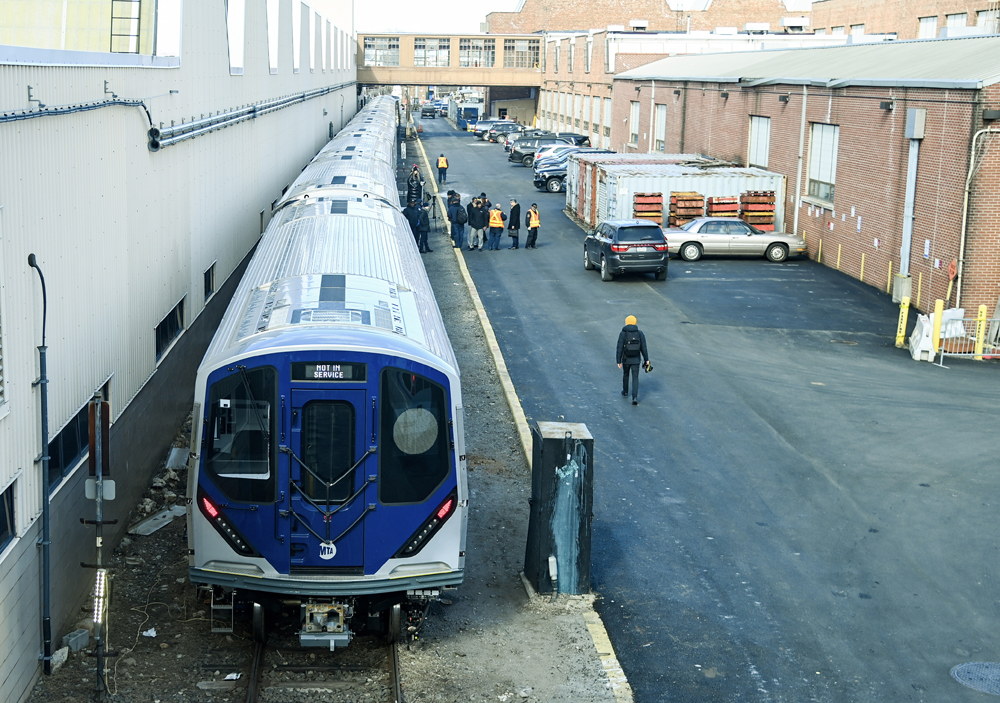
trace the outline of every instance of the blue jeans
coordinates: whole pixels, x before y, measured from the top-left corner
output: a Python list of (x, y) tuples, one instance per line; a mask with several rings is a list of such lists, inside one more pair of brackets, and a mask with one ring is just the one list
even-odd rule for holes
[(465, 225), (452, 222), (452, 236), (455, 246), (462, 248), (465, 246)]
[(446, 183), (447, 168), (438, 168), (438, 182), (442, 184)]
[(500, 239), (503, 229), (501, 228), (490, 228), (487, 249), (494, 250), (500, 250)]

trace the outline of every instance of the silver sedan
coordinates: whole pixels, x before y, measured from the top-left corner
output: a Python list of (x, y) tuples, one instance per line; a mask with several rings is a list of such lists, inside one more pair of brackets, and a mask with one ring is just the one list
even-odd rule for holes
[(679, 228), (664, 228), (669, 254), (675, 254), (688, 261), (696, 261), (704, 255), (741, 255), (762, 256), (773, 262), (780, 262), (791, 256), (805, 255), (806, 243), (802, 237), (780, 232), (764, 232), (741, 220), (734, 218), (703, 217), (694, 219)]

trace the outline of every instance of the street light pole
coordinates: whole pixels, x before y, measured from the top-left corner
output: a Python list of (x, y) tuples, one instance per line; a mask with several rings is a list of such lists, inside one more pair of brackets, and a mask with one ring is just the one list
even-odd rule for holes
[(33, 253), (28, 256), (28, 265), (37, 271), (41, 283), (43, 299), (43, 311), (42, 344), (38, 347), (40, 375), (38, 380), (32, 385), (39, 385), (41, 396), (41, 451), (42, 473), (41, 487), (42, 495), (42, 538), (41, 542), (43, 563), (43, 582), (42, 589), (43, 609), (42, 618), (43, 640), (43, 670), (46, 675), (52, 675), (52, 641), (51, 627), (50, 548), (49, 493), (48, 487), (49, 457), (48, 447), (49, 441), (48, 430), (46, 348), (45, 340), (47, 309), (47, 298), (44, 277)]

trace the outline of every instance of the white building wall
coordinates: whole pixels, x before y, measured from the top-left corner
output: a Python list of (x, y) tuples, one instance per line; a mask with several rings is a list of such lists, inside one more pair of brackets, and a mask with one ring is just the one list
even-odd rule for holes
[[(0, 701), (20, 701), (37, 668), (40, 639), (39, 553), (32, 542), (41, 510), (40, 434), (37, 347), (41, 340), (42, 296), (36, 273), (26, 265), (29, 252), (35, 254), (46, 277), (50, 436), (54, 437), (109, 378), (114, 421), (156, 371), (155, 327), (184, 298), (186, 328), (204, 309), (203, 272), (215, 261), (217, 291), (253, 246), (261, 231), (260, 217), (326, 141), (331, 124), (335, 132), (356, 113), (355, 67), (334, 68), (317, 55), (314, 72), (309, 70), (308, 41), (302, 41), (301, 71), (292, 73), (292, 0), (280, 0), (278, 72), (271, 75), (268, 61), (266, 3), (246, 1), (245, 67), (243, 75), (230, 75), (224, 3), (184, 2), (181, 59), (142, 57), (146, 67), (113, 64), (130, 59), (116, 55), (0, 47), (0, 114), (36, 108), (27, 92), (49, 107), (96, 102), (106, 98), (105, 87), (121, 98), (143, 99), (155, 124), (170, 125), (274, 98), (330, 86), (343, 86), (334, 92), (153, 152), (147, 148), (149, 123), (142, 107), (113, 106), (74, 114), (0, 123), (0, 351), (4, 389), (0, 411), (0, 491), (15, 482), (17, 537), (0, 558)], [(353, 9), (349, 0), (326, 0), (333, 34), (353, 37)], [(53, 636), (57, 646), (77, 602), (53, 602)], [(53, 565), (53, 579), (89, 580), (76, 561)], [(57, 492), (52, 496), (83, 516), (91, 503)]]

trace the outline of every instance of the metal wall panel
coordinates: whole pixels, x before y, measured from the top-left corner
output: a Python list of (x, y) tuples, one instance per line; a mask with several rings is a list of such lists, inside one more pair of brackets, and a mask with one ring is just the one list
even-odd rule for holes
[[(4, 391), (0, 412), (0, 489), (15, 483), (18, 535), (26, 535), (41, 512), (41, 469), (34, 463), (40, 444), (37, 346), (41, 343), (42, 295), (37, 275), (26, 265), (28, 253), (35, 253), (46, 278), (50, 435), (54, 436), (109, 378), (115, 421), (156, 370), (155, 327), (183, 299), (186, 327), (204, 310), (203, 272), (215, 263), (218, 290), (261, 235), (261, 210), (269, 218), (270, 205), (326, 142), (330, 127), (337, 131), (358, 110), (354, 69), (292, 73), (290, 1), (281, 1), (278, 73), (269, 73), (265, 2), (247, 3), (245, 74), (229, 76), (225, 14), (216, 3), (184, 3), (182, 53), (179, 65), (150, 60), (149, 67), (96, 65), (108, 55), (95, 57), (90, 65), (24, 65), (9, 59), (18, 49), (3, 48), (10, 62), (0, 64), (0, 115), (40, 108), (28, 100), (28, 92), (50, 108), (95, 103), (110, 98), (104, 87), (125, 99), (142, 100), (155, 124), (169, 125), (248, 104), (334, 85), (344, 86), (331, 93), (153, 152), (147, 148), (149, 122), (144, 108), (114, 105), (76, 113), (0, 122), (0, 303)], [(9, 659), (10, 649), (36, 646), (0, 633), (0, 661)], [(79, 579), (79, 566), (54, 564), (53, 579)], [(7, 550), (16, 558), (37, 559), (37, 549)], [(56, 64), (70, 61), (69, 54), (49, 52)], [(3, 700), (20, 700), (24, 691), (5, 692)], [(350, 2), (340, 0), (342, 17), (351, 17)], [(37, 64), (39, 52), (23, 54)], [(76, 603), (56, 604), (62, 612)], [(26, 679), (18, 671), (9, 680)]]

